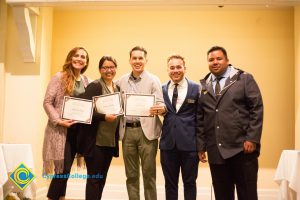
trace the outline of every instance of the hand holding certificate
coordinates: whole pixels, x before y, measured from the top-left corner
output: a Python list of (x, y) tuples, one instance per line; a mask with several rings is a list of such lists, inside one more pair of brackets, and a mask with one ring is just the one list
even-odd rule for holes
[(150, 111), (151, 115), (164, 115), (166, 113), (166, 109), (164, 105), (160, 104), (156, 105), (155, 105), (151, 107)]
[(107, 114), (111, 114), (118, 115), (122, 114), (122, 111), (120, 94), (119, 92), (115, 92), (117, 93), (102, 95), (93, 97), (93, 99), (95, 103), (96, 109), (98, 113)]
[(93, 112), (93, 102), (90, 100), (83, 99), (66, 96), (65, 95), (64, 99), (62, 111), (61, 116), (62, 119), (68, 119), (76, 121), (80, 123), (82, 123), (91, 124)]
[(150, 112), (150, 108), (155, 104), (155, 95), (139, 94), (128, 94), (128, 93), (124, 95), (126, 95), (125, 110), (125, 116), (129, 116), (146, 117), (153, 117)]

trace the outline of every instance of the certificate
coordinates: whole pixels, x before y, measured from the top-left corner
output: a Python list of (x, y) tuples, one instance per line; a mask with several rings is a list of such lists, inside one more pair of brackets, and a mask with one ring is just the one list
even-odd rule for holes
[(76, 121), (80, 123), (91, 124), (93, 112), (93, 102), (92, 100), (88, 100), (66, 96), (64, 98), (61, 116), (62, 119), (70, 119)]
[(155, 95), (139, 94), (132, 94), (129, 93), (125, 94), (125, 96), (126, 101), (125, 102), (125, 116), (129, 116), (146, 117), (152, 117), (154, 116), (150, 116), (150, 109), (155, 103)]
[(93, 100), (95, 104), (96, 110), (98, 113), (107, 114), (114, 114), (118, 115), (122, 114), (122, 110), (120, 94), (119, 92), (114, 92), (116, 93), (103, 95), (93, 97)]

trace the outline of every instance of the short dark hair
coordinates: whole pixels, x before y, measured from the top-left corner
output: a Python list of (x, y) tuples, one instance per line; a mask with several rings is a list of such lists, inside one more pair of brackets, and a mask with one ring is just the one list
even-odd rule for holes
[(172, 54), (167, 58), (167, 62), (168, 64), (171, 59), (179, 59), (183, 61), (183, 65), (185, 66), (185, 61), (184, 57), (178, 54)]
[(210, 53), (214, 51), (218, 51), (219, 50), (220, 52), (221, 50), (224, 55), (227, 60), (228, 58), (227, 53), (225, 49), (226, 48), (224, 48), (220, 46), (215, 46), (211, 47), (208, 51), (207, 54), (208, 57), (209, 53)]
[(106, 55), (108, 56), (103, 56), (99, 61), (99, 66), (98, 64), (99, 69), (101, 69), (103, 65), (103, 64), (106, 60), (109, 61), (113, 62), (115, 66), (116, 67), (117, 67), (117, 63), (115, 59), (111, 56)]
[(146, 49), (140, 46), (135, 46), (135, 47), (131, 49), (129, 53), (130, 54), (130, 58), (131, 56), (133, 51), (139, 50), (137, 51), (143, 51), (145, 56), (146, 57), (147, 57), (147, 53)]

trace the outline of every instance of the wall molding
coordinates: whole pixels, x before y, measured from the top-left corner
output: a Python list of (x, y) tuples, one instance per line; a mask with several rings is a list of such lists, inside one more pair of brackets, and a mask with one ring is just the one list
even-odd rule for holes
[(36, 34), (37, 17), (39, 14), (39, 9), (37, 8), (33, 8), (21, 6), (17, 6), (13, 7), (13, 14), (15, 22), (17, 27), (19, 38), (19, 43), (24, 62), (35, 62), (36, 40), (35, 36)]

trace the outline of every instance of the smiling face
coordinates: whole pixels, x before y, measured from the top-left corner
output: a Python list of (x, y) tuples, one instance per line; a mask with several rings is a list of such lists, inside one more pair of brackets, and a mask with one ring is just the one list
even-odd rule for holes
[(225, 73), (226, 70), (228, 66), (229, 62), (228, 58), (227, 58), (221, 50), (217, 50), (210, 52), (207, 57), (208, 61), (209, 69), (215, 76), (219, 76)]
[(75, 71), (80, 72), (85, 66), (86, 68), (87, 62), (87, 55), (86, 51), (82, 49), (78, 49), (74, 55), (72, 56), (71, 61), (72, 67), (73, 67)]
[(99, 70), (100, 73), (102, 78), (106, 81), (104, 82), (111, 82), (115, 76), (116, 74), (116, 64), (115, 66), (114, 62), (107, 60), (105, 60), (103, 64)]
[(174, 83), (179, 83), (183, 78), (186, 71), (186, 68), (182, 59), (176, 58), (171, 58), (168, 63), (168, 70), (167, 68), (168, 74), (169, 76)]
[(131, 52), (130, 58), (129, 62), (132, 68), (133, 74), (136, 75), (140, 75), (144, 70), (145, 65), (147, 62), (147, 60), (144, 52), (140, 50), (135, 50)]

